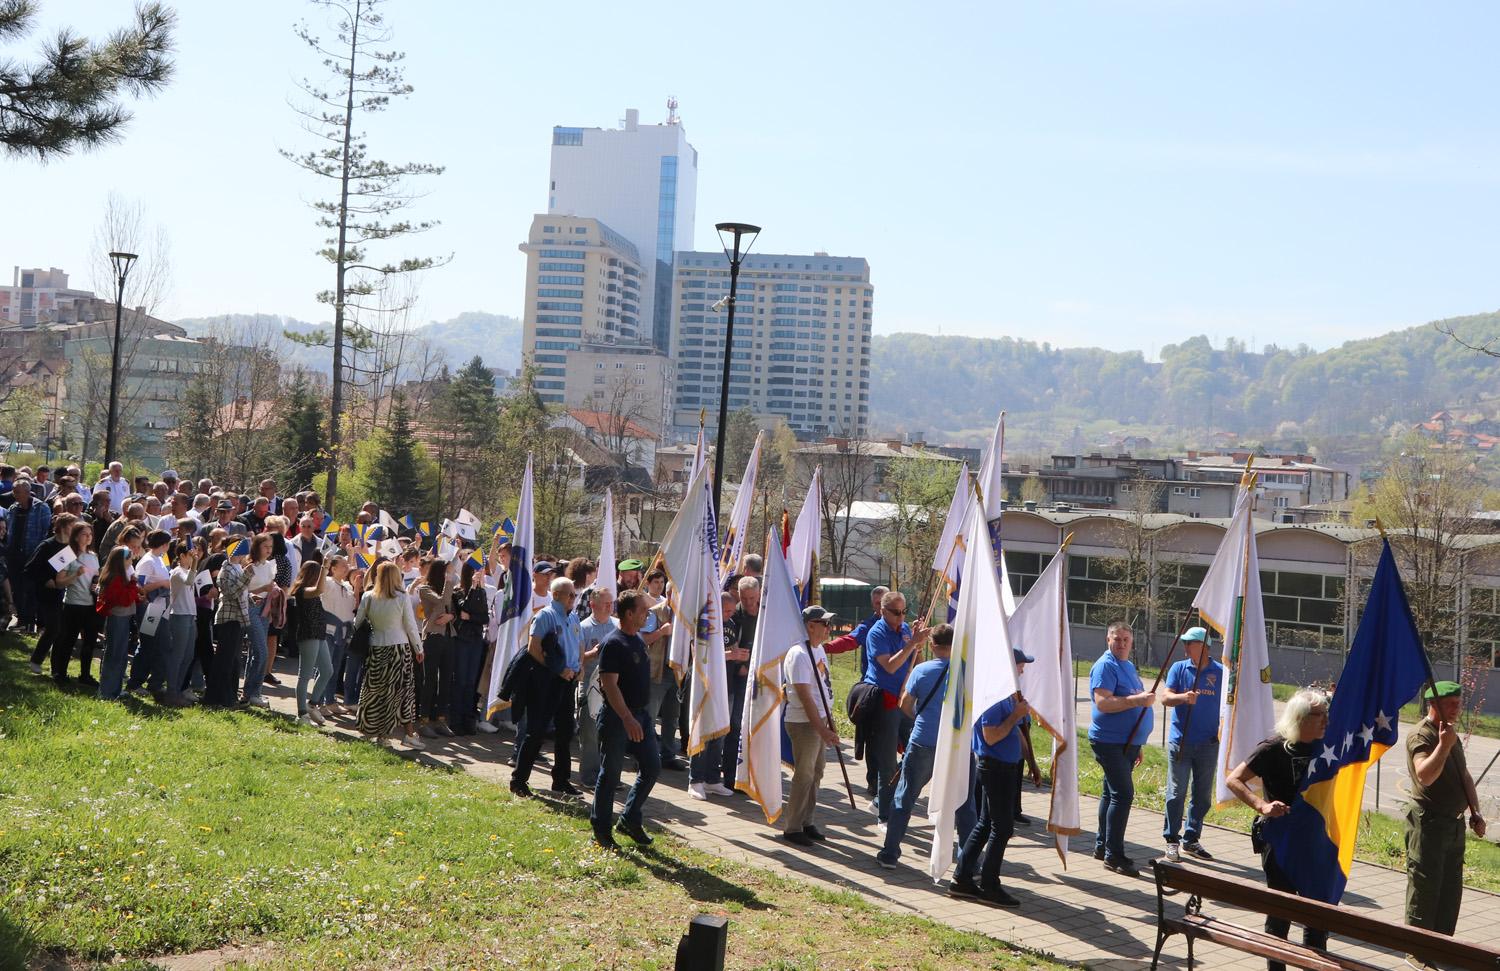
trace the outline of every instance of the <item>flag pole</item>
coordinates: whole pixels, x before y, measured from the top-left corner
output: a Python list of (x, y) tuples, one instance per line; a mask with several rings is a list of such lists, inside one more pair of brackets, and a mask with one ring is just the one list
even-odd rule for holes
[[(837, 741), (834, 746), (852, 811), (858, 811), (841, 746)], [(832, 718), (831, 699), (828, 695), (822, 674), (817, 679), (820, 698), (824, 706), (826, 723), (837, 738), (838, 732)]]
[[(1182, 623), (1159, 669), (1155, 680), (1150, 691), (1154, 695), (1158, 689), (1175, 651), (1183, 636), (1191, 624), (1193, 613), (1190, 609), (1185, 615)], [(1136, 721), (1127, 737), (1127, 745), (1139, 729), (1148, 708), (1143, 708), (1138, 715)]]

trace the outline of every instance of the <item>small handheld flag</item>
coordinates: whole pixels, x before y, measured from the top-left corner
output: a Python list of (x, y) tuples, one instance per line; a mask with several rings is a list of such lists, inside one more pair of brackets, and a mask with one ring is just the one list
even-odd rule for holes
[(249, 554), (250, 550), (250, 544), (248, 540), (240, 539), (235, 542), (229, 547), (229, 556), (244, 556)]

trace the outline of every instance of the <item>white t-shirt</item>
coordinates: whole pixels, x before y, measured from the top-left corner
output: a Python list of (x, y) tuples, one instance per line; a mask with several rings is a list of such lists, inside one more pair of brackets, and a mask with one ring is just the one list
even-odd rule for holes
[(343, 623), (352, 623), (358, 606), (351, 586), (347, 581), (339, 581), (330, 576), (325, 576), (321, 594), (322, 607), (327, 613)]
[[(160, 554), (152, 553), (146, 553), (136, 565), (137, 576), (143, 578), (145, 585), (170, 580), (170, 572)], [(149, 596), (153, 598), (162, 596), (162, 592), (154, 591)]]
[[(794, 685), (805, 684), (811, 688), (819, 721), (826, 721), (828, 712), (826, 702), (831, 696), (831, 686), (828, 681), (826, 654), (822, 646), (810, 648), (805, 645), (795, 645), (783, 656), (782, 673), (786, 687), (785, 721), (806, 723), (810, 720)], [(818, 670), (815, 676), (814, 664)]]
[(191, 571), (181, 566), (172, 569), (170, 574), (171, 586), (169, 616), (196, 616), (197, 612), (195, 581), (198, 570), (195, 568)]

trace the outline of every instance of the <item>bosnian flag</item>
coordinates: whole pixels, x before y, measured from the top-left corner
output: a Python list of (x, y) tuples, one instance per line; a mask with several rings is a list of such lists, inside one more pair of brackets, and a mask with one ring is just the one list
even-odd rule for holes
[(509, 707), (510, 703), (497, 698), (505, 673), (514, 657), (527, 646), (532, 615), (533, 582), (532, 575), (534, 550), (533, 465), (532, 456), (528, 454), (516, 520), (516, 530), (512, 546), (509, 574), (499, 611), (498, 635), (486, 693), (486, 717)]

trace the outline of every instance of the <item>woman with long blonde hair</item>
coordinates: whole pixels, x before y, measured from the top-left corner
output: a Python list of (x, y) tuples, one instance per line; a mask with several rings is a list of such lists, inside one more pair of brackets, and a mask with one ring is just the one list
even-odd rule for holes
[(375, 567), (370, 588), (361, 597), (354, 624), (357, 629), (364, 621), (370, 624), (369, 652), (359, 706), (358, 726), (365, 734), (381, 738), (392, 735), (399, 724), (408, 747), (419, 750), (426, 747), (415, 730), (416, 708), (414, 665), (422, 660), (421, 637), (410, 598), (405, 591), (400, 569), (394, 562), (386, 561)]

